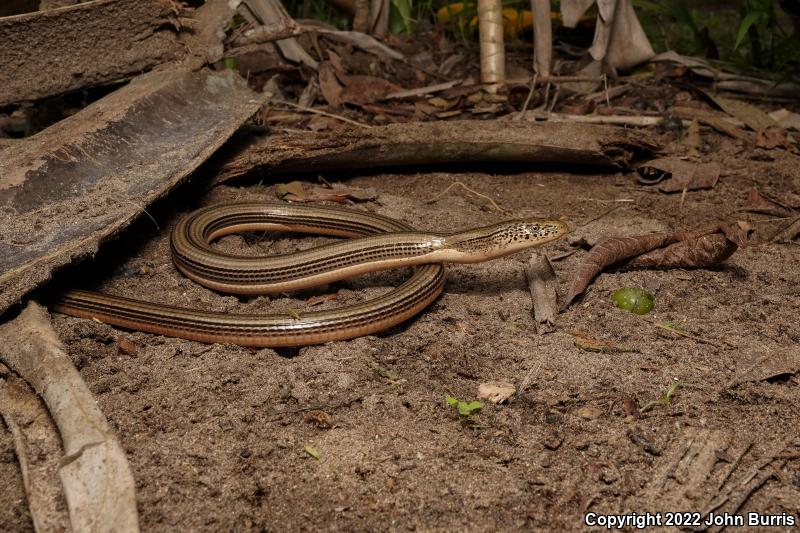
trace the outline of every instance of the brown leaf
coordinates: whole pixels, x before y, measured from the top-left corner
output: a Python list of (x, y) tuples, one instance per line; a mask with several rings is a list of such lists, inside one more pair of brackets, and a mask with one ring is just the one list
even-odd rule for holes
[(358, 201), (367, 201), (375, 199), (377, 195), (373, 189), (361, 189), (353, 187), (348, 187), (337, 183), (329, 185), (314, 185), (306, 182), (294, 181), (287, 184), (278, 184), (275, 191), (277, 197), (286, 201), (303, 202), (313, 202), (330, 201), (340, 203), (344, 203), (349, 200)]
[(632, 350), (625, 347), (616, 345), (612, 342), (595, 338), (587, 333), (580, 331), (574, 331), (572, 334), (574, 338), (574, 342), (575, 346), (581, 349), (592, 352), (627, 352)]
[(358, 75), (353, 75), (341, 80), (346, 85), (340, 94), (340, 98), (342, 102), (358, 104), (370, 103), (384, 99), (389, 94), (402, 90), (403, 88), (385, 79), (372, 76)]
[(624, 267), (635, 268), (647, 267), (660, 268), (707, 268), (725, 260), (733, 254), (738, 248), (737, 244), (729, 239), (722, 233), (715, 233), (691, 239), (684, 240), (639, 256), (626, 263)]
[(315, 306), (324, 303), (337, 300), (338, 298), (338, 294), (332, 293), (332, 294), (316, 295), (309, 297), (306, 301), (307, 306)]
[(705, 95), (724, 111), (742, 122), (752, 129), (757, 130), (777, 126), (777, 122), (761, 109), (744, 101), (727, 98), (713, 94), (707, 91), (703, 91)]
[(791, 210), (785, 208), (779, 204), (765, 197), (753, 186), (748, 192), (746, 211), (782, 217), (783, 216), (787, 216), (791, 214)]
[(789, 139), (785, 130), (779, 127), (769, 127), (756, 130), (756, 146), (760, 148), (772, 150), (779, 147), (796, 154), (800, 153), (796, 145)]
[(319, 64), (318, 71), (320, 89), (325, 100), (333, 107), (337, 107), (342, 103), (341, 95), (343, 88), (339, 82), (334, 68), (329, 61), (324, 61)]
[[(657, 233), (628, 237), (617, 237), (604, 240), (593, 247), (576, 274), (561, 310), (565, 309), (575, 298), (585, 290), (597, 274), (607, 267), (617, 264), (627, 267), (704, 268), (728, 258), (746, 239), (745, 231), (720, 224), (710, 228), (693, 232)], [(641, 264), (634, 261), (626, 263), (622, 262), (642, 255)], [(723, 239), (716, 237), (701, 239), (705, 236), (711, 236), (721, 234)], [(670, 245), (686, 242), (680, 246), (674, 248)], [(663, 249), (651, 254), (647, 253), (660, 248)]]
[(137, 348), (135, 343), (131, 341), (127, 336), (120, 335), (117, 340), (118, 350), (118, 354), (123, 355), (130, 355), (135, 356), (137, 352)]
[(503, 403), (513, 396), (516, 390), (513, 384), (501, 381), (490, 382), (479, 384), (477, 396), (480, 399), (485, 399), (497, 404)]
[(663, 192), (680, 192), (684, 190), (693, 190), (711, 188), (717, 183), (721, 170), (719, 164), (713, 162), (707, 163), (695, 163), (674, 157), (668, 157), (650, 161), (640, 166), (636, 171), (641, 178), (640, 182), (647, 184), (653, 184), (665, 180), (658, 189)]

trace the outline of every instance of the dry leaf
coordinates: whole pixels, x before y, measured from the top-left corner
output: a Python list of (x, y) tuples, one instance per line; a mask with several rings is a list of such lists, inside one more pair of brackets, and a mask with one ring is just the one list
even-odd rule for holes
[(597, 352), (627, 352), (632, 350), (625, 347), (619, 346), (609, 341), (598, 339), (582, 331), (572, 332), (575, 346), (586, 351)]
[(338, 81), (334, 66), (328, 61), (324, 61), (319, 64), (318, 72), (320, 89), (323, 96), (330, 106), (337, 107), (342, 103), (341, 94), (343, 90), (342, 85)]
[(800, 153), (797, 146), (788, 138), (786, 131), (777, 126), (760, 129), (756, 131), (756, 141), (755, 143), (757, 147), (766, 149), (783, 148), (791, 152), (796, 154)]
[(496, 404), (502, 403), (506, 401), (515, 393), (515, 389), (514, 385), (506, 382), (498, 381), (479, 384), (477, 397), (480, 399), (484, 399)]
[(685, 161), (675, 157), (668, 157), (650, 161), (640, 166), (637, 171), (640, 177), (640, 182), (647, 184), (653, 184), (666, 180), (658, 187), (661, 192), (680, 192), (684, 190), (692, 190), (713, 188), (719, 178), (721, 171), (719, 164), (714, 162), (706, 163), (696, 163)]
[[(746, 241), (746, 234), (741, 230), (720, 224), (710, 228), (693, 232), (657, 233), (628, 237), (617, 237), (604, 240), (593, 247), (579, 269), (573, 281), (568, 294), (561, 308), (563, 310), (580, 294), (585, 290), (597, 274), (607, 267), (617, 265), (629, 267), (684, 268), (704, 268), (726, 259), (741, 245)], [(638, 264), (634, 260), (624, 264), (623, 261), (643, 256)], [(705, 239), (700, 237), (721, 234), (723, 239), (716, 237)], [(675, 243), (686, 243), (672, 248)], [(649, 254), (660, 247), (664, 249)]]
[(779, 126), (777, 122), (765, 112), (753, 105), (743, 101), (723, 97), (704, 90), (703, 92), (706, 96), (725, 112), (736, 118), (755, 131), (762, 129)]
[(340, 75), (340, 80), (345, 86), (339, 96), (342, 102), (357, 104), (364, 104), (382, 100), (389, 94), (403, 89), (403, 88), (385, 79), (372, 76), (360, 75), (352, 75), (342, 79)]
[(338, 294), (334, 293), (331, 294), (320, 295), (316, 295), (309, 297), (306, 301), (307, 306), (315, 306), (324, 303), (338, 300)]
[(768, 115), (782, 127), (788, 129), (792, 129), (800, 131), (800, 114), (792, 112), (784, 108), (769, 113)]
[(792, 211), (777, 203), (765, 197), (753, 186), (748, 192), (746, 211), (750, 212), (766, 214), (768, 215), (781, 217), (791, 215)]
[(650, 267), (655, 268), (706, 268), (722, 262), (733, 254), (738, 248), (737, 244), (722, 233), (714, 233), (681, 241), (639, 256), (628, 262), (624, 266), (630, 268)]
[(322, 185), (316, 185), (305, 182), (298, 181), (294, 181), (287, 184), (277, 184), (275, 191), (278, 198), (286, 201), (303, 202), (315, 202), (328, 201), (340, 203), (344, 203), (350, 200), (355, 201), (365, 201), (374, 200), (377, 196), (376, 192), (371, 189), (361, 189), (352, 187), (348, 187), (340, 184)]

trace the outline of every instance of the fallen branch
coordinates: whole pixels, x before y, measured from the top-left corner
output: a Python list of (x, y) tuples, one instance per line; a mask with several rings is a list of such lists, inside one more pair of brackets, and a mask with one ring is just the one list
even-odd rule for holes
[(58, 428), (62, 438), (64, 453), (59, 471), (69, 510), (72, 531), (104, 531), (135, 532), (139, 530), (135, 494), (135, 482), (123, 450), (107, 423), (95, 400), (51, 327), (47, 310), (31, 302), (17, 319), (0, 326), (0, 356), (5, 364), (29, 383), (41, 396)]
[[(20, 468), (27, 501), (34, 527), (37, 532), (66, 531), (69, 525), (69, 517), (67, 513), (61, 486), (57, 477), (59, 462), (62, 452), (59, 434), (48, 414), (45, 407), (35, 393), (23, 380), (9, 375), (5, 381), (0, 377), (0, 414), (12, 435), (16, 455)], [(0, 365), (0, 376), (7, 372), (4, 365)]]
[(401, 123), (364, 129), (349, 128), (315, 135), (291, 134), (258, 138), (232, 159), (224, 163), (218, 174), (217, 182), (255, 175), (327, 171), (341, 169), (357, 169), (451, 163), (500, 162), (556, 163), (616, 168), (625, 167), (655, 147), (639, 132), (635, 133), (615, 128), (574, 124), (528, 123), (477, 121), (453, 121), (444, 123)]

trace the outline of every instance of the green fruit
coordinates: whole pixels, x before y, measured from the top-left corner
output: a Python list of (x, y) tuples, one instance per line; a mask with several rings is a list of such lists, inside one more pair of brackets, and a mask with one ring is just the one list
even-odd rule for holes
[(653, 295), (642, 289), (636, 288), (623, 288), (615, 291), (612, 295), (612, 299), (619, 308), (624, 309), (639, 315), (644, 315), (648, 313), (653, 309), (654, 303), (654, 299)]

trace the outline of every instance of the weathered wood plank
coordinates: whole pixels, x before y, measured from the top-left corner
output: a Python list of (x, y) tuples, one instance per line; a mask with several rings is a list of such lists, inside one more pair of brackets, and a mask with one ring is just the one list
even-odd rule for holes
[(168, 0), (96, 0), (73, 6), (0, 18), (0, 42), (2, 46), (0, 57), (0, 106), (12, 103), (37, 99), (127, 78), (147, 70), (154, 66), (179, 57), (185, 52), (179, 41), (176, 26), (177, 16), (173, 3)]
[(67, 119), (30, 138), (0, 148), (0, 314), (28, 292), (49, 278), (54, 270), (96, 250), (99, 244), (125, 227), (149, 204), (169, 191), (195, 169), (232, 135), (237, 128), (259, 108), (262, 99), (249, 90), (243, 80), (231, 72), (219, 73), (201, 73), (162, 71), (145, 75)]

